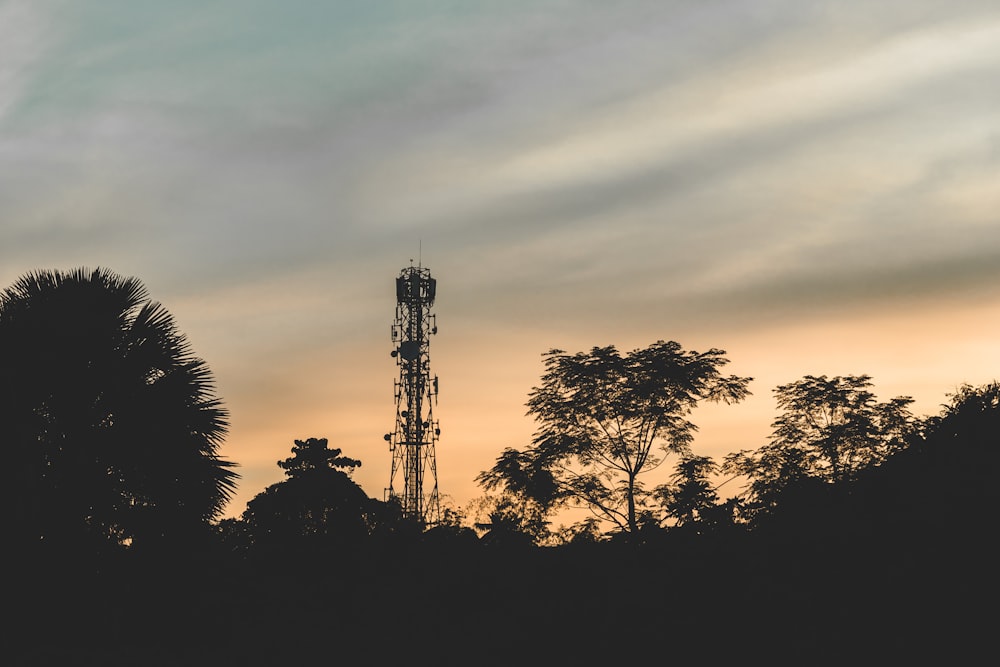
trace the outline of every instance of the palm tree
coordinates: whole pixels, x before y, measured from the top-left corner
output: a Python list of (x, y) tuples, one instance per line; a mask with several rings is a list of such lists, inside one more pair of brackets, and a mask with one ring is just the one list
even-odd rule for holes
[(89, 539), (116, 544), (138, 543), (190, 533), (218, 517), (235, 489), (235, 466), (216, 455), (228, 428), (227, 412), (214, 394), (213, 378), (205, 362), (195, 356), (168, 311), (149, 299), (141, 281), (99, 268), (95, 270), (39, 271), (24, 275), (0, 294), (0, 449), (11, 471), (0, 493), (15, 535), (28, 543)]

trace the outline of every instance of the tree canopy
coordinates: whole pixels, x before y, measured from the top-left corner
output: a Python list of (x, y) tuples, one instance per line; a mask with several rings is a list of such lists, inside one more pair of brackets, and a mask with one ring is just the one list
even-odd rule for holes
[(656, 494), (660, 497), (666, 519), (671, 520), (678, 526), (690, 526), (694, 524), (714, 524), (725, 518), (730, 520), (731, 512), (726, 505), (720, 505), (719, 499), (713, 477), (718, 471), (718, 466), (712, 458), (705, 456), (688, 455), (678, 461), (668, 483), (657, 487)]
[(748, 477), (746, 509), (750, 515), (773, 509), (786, 491), (813, 484), (839, 485), (854, 480), (859, 472), (879, 465), (905, 446), (907, 437), (913, 432), (915, 421), (908, 408), (913, 400), (901, 395), (885, 402), (878, 402), (871, 390), (871, 376), (855, 375), (828, 377), (807, 375), (800, 380), (777, 387), (774, 391), (780, 414), (772, 425), (773, 430), (768, 443), (756, 450), (746, 450), (728, 455), (724, 468), (727, 472)]
[(525, 496), (550, 509), (565, 505), (586, 507), (602, 520), (611, 522), (623, 531), (634, 532), (647, 514), (650, 495), (639, 476), (659, 466), (666, 454), (688, 455), (697, 426), (687, 419), (694, 407), (703, 401), (738, 402), (748, 395), (749, 378), (722, 374), (720, 369), (728, 363), (724, 351), (712, 348), (705, 352), (685, 351), (677, 342), (658, 342), (622, 355), (613, 345), (571, 355), (555, 348), (544, 355), (545, 371), (540, 385), (530, 392), (527, 412), (540, 424), (527, 450), (505, 449), (491, 469), (480, 474), (477, 479), (486, 489), (501, 489)]
[(253, 541), (258, 544), (279, 544), (300, 545), (306, 543), (325, 545), (343, 544), (367, 536), (388, 510), (383, 503), (370, 499), (351, 477), (353, 470), (361, 465), (361, 461), (343, 456), (340, 449), (330, 448), (325, 437), (294, 441), (293, 456), (277, 463), (286, 473), (286, 479), (268, 487), (249, 502), (242, 518)]
[(196, 357), (168, 311), (149, 299), (141, 281), (102, 269), (40, 272), (25, 275), (0, 294), (0, 441), (11, 473), (1, 491), (16, 535), (28, 543), (89, 539), (116, 544), (162, 538), (195, 530), (220, 514), (236, 485), (234, 466), (216, 455), (228, 428), (227, 413), (214, 391), (213, 377), (204, 361)]

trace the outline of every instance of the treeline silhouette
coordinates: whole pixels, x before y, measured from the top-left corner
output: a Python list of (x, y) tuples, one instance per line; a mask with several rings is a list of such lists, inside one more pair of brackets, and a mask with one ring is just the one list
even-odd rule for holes
[[(936, 417), (915, 418), (905, 396), (878, 402), (868, 376), (809, 376), (775, 389), (779, 412), (769, 441), (717, 461), (695, 454), (691, 411), (703, 400), (736, 402), (748, 395), (750, 378), (723, 375), (724, 351), (693, 352), (664, 341), (622, 355), (611, 346), (571, 355), (554, 349), (527, 405), (540, 426), (528, 447), (501, 451), (495, 466), (478, 476), (486, 495), (429, 527), (406, 517), (397, 504), (368, 497), (350, 475), (361, 463), (319, 437), (294, 440), (290, 457), (278, 462), (286, 478), (255, 495), (239, 518), (219, 519), (237, 480), (234, 465), (216, 456), (228, 423), (207, 367), (191, 350), (166, 311), (131, 277), (81, 270), (28, 274), (0, 295), (0, 435), (8, 471), (4, 485), (6, 578), (3, 665), (277, 665), (322, 664), (535, 665), (758, 661), (774, 664), (970, 662), (991, 649), (997, 581), (995, 559), (1000, 385), (961, 386)], [(564, 508), (589, 508), (591, 518), (570, 526), (553, 526)], [(670, 458), (675, 465), (666, 482), (649, 489), (643, 477)], [(735, 476), (742, 490), (729, 498), (720, 497), (719, 480)]]

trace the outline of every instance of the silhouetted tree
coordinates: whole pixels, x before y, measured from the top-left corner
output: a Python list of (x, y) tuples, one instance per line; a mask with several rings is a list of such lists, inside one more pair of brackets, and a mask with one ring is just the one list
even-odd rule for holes
[(898, 501), (922, 524), (951, 525), (955, 530), (972, 526), (989, 536), (993, 531), (995, 508), (1000, 498), (994, 475), (1000, 464), (1000, 384), (994, 382), (978, 387), (963, 385), (958, 388), (940, 414), (924, 421), (922, 435), (914, 444), (888, 461), (878, 476), (872, 476), (872, 482), (881, 486), (890, 486)]
[(341, 449), (329, 449), (327, 439), (310, 438), (304, 441), (296, 440), (291, 451), (293, 456), (277, 462), (278, 466), (286, 471), (286, 476), (291, 480), (307, 479), (312, 476), (325, 473), (334, 470), (340, 471), (346, 469), (350, 474), (356, 468), (361, 466), (361, 461), (341, 455)]
[(351, 542), (368, 535), (378, 521), (381, 502), (371, 500), (351, 478), (352, 471), (361, 465), (361, 461), (341, 455), (341, 449), (329, 449), (327, 439), (294, 440), (293, 456), (277, 463), (286, 471), (287, 479), (269, 486), (249, 502), (242, 518), (254, 544), (273, 544), (300, 545), (304, 543), (329, 546)]
[(601, 531), (600, 521), (596, 517), (592, 516), (570, 525), (560, 525), (553, 535), (553, 541), (559, 545), (595, 544), (602, 541), (605, 537)]
[(41, 271), (25, 275), (0, 294), (0, 442), (9, 472), (0, 492), (8, 518), (7, 536), (23, 543), (38, 544), (84, 539), (106, 544), (136, 543), (198, 531), (219, 515), (235, 487), (234, 465), (216, 456), (227, 430), (226, 410), (214, 395), (212, 375), (203, 360), (196, 358), (166, 309), (149, 299), (141, 281), (102, 269), (68, 271)]
[(667, 518), (673, 520), (678, 526), (695, 523), (709, 517), (720, 503), (711, 478), (719, 469), (711, 457), (690, 455), (683, 458), (678, 462), (668, 484), (657, 487), (656, 492), (661, 499)]
[(507, 493), (497, 496), (486, 495), (473, 502), (476, 519), (474, 526), (476, 530), (482, 533), (480, 539), (484, 544), (501, 546), (538, 544), (546, 540), (549, 535), (548, 525), (543, 508), (528, 498)]
[(1000, 450), (1000, 384), (993, 382), (977, 387), (966, 384), (961, 385), (954, 394), (949, 395), (949, 403), (944, 406), (941, 414), (927, 419), (924, 425), (928, 442), (944, 447), (951, 445), (984, 452)]
[(724, 471), (748, 477), (746, 510), (751, 514), (771, 510), (790, 489), (798, 490), (819, 484), (834, 486), (854, 479), (859, 471), (879, 465), (893, 453), (905, 446), (907, 436), (913, 432), (915, 422), (908, 408), (913, 399), (903, 396), (879, 403), (869, 389), (872, 385), (869, 375), (852, 376), (806, 376), (801, 380), (777, 387), (774, 391), (781, 414), (774, 422), (770, 442), (755, 451), (744, 450), (727, 456)]
[(215, 535), (217, 542), (226, 552), (245, 554), (251, 545), (251, 541), (248, 529), (246, 523), (240, 519), (230, 517), (222, 519), (215, 524), (214, 529)]
[(423, 531), (420, 537), (421, 542), (442, 545), (452, 545), (462, 543), (475, 545), (480, 541), (475, 530), (466, 523), (465, 509), (443, 504), (441, 510), (441, 517), (437, 522), (429, 526), (422, 526), (417, 520), (411, 520), (415, 527)]
[(728, 363), (723, 351), (714, 348), (702, 353), (682, 350), (678, 343), (660, 341), (622, 356), (613, 346), (593, 348), (590, 352), (572, 355), (556, 349), (544, 354), (546, 370), (540, 387), (532, 388), (527, 410), (541, 425), (527, 450), (506, 449), (493, 467), (476, 478), (487, 489), (499, 488), (530, 498), (548, 510), (564, 504), (588, 507), (600, 519), (612, 522), (624, 531), (635, 532), (651, 511), (645, 504), (649, 495), (638, 477), (661, 464), (663, 454), (688, 455), (696, 426), (686, 418), (700, 401), (738, 402), (748, 395), (749, 378), (721, 375), (720, 368)]

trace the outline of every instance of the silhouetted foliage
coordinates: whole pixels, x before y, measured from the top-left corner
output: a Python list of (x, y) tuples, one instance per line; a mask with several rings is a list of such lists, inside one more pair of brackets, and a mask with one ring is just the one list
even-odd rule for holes
[(549, 535), (548, 524), (543, 507), (529, 498), (508, 493), (497, 496), (486, 495), (473, 503), (476, 519), (474, 525), (476, 530), (482, 533), (480, 539), (484, 544), (494, 546), (520, 546), (543, 543)]
[[(448, 665), (571, 664), (619, 664), (629, 652), (687, 662), (850, 664), (856, 662), (974, 664), (991, 650), (993, 618), (988, 605), (1000, 593), (992, 546), (998, 490), (992, 476), (1000, 462), (998, 388), (967, 389), (956, 396), (926, 437), (840, 483), (851, 490), (835, 504), (828, 495), (816, 495), (798, 522), (770, 522), (771, 530), (702, 531), (705, 516), (666, 531), (641, 525), (637, 534), (598, 535), (595, 519), (560, 534), (561, 544), (538, 549), (523, 540), (518, 548), (483, 548), (464, 531), (450, 532), (462, 523), (461, 512), (412, 540), (367, 540), (360, 549), (293, 550), (287, 558), (198, 557), (185, 565), (174, 558), (146, 562), (129, 551), (100, 573), (80, 567), (76, 554), (38, 569), (45, 576), (13, 577), (5, 589), (5, 604), (16, 610), (3, 656), (11, 664), (133, 664), (138, 656), (155, 664), (212, 665), (320, 664), (331, 659), (351, 664), (383, 664), (419, 660)], [(670, 481), (678, 487), (709, 474), (707, 462), (682, 459)], [(230, 542), (241, 540), (241, 522), (226, 520), (218, 524)], [(325, 462), (345, 459), (333, 450), (315, 458)], [(821, 490), (835, 485), (816, 477)], [(522, 519), (501, 515), (497, 524)]]
[(226, 518), (217, 522), (215, 526), (215, 532), (217, 541), (225, 551), (231, 553), (245, 554), (249, 549), (251, 545), (251, 539), (247, 524), (240, 519), (232, 518)]
[[(386, 664), (423, 659), (442, 664), (616, 664), (632, 653), (679, 661), (802, 662), (973, 663), (992, 650), (993, 615), (984, 611), (1000, 591), (993, 553), (1000, 459), (1000, 385), (961, 386), (940, 415), (916, 424), (903, 397), (879, 404), (870, 393), (868, 377), (811, 378), (777, 388), (781, 413), (768, 446), (729, 457), (728, 465), (745, 464), (757, 509), (775, 509), (763, 530), (713, 530), (732, 520), (733, 501), (719, 502), (712, 459), (692, 454), (690, 411), (700, 400), (741, 400), (749, 379), (717, 376), (723, 353), (682, 352), (676, 344), (661, 343), (622, 358), (611, 347), (573, 356), (551, 351), (541, 388), (533, 390), (528, 410), (542, 425), (526, 451), (507, 449), (479, 482), (503, 492), (480, 500), (474, 537), (461, 510), (445, 509), (443, 521), (431, 528), (403, 518), (399, 504), (373, 501), (350, 477), (361, 463), (317, 438), (294, 442), (291, 457), (278, 462), (287, 478), (253, 498), (242, 519), (216, 523), (217, 547), (168, 553), (125, 548), (92, 560), (75, 548), (20, 554), (3, 592), (8, 618), (2, 643), (5, 664), (317, 664), (331, 661)], [(204, 387), (190, 394), (191, 376), (204, 381), (207, 371), (186, 352), (176, 366), (160, 361), (166, 334), (138, 312), (107, 323), (99, 316), (128, 302), (76, 285), (77, 296), (0, 299), (0, 438), (13, 468), (2, 498), (12, 517), (10, 536), (38, 543), (63, 542), (81, 534), (102, 542), (172, 534), (190, 519), (201, 526), (217, 505), (196, 506), (184, 492), (192, 483), (220, 503), (236, 476), (208, 450), (193, 450), (207, 423), (225, 429), (224, 413)], [(555, 508), (573, 504), (591, 508), (596, 514), (553, 535), (548, 523)], [(671, 453), (679, 457), (668, 482), (648, 494), (636, 480)], [(622, 532), (603, 536), (599, 517), (617, 517)], [(208, 468), (191, 477), (185, 472), (192, 458)], [(191, 456), (170, 453), (178, 442)], [(169, 499), (187, 497), (178, 511)]]
[(277, 463), (286, 471), (287, 479), (269, 486), (249, 502), (242, 518), (253, 543), (259, 545), (300, 546), (305, 545), (332, 546), (355, 542), (370, 534), (392, 509), (383, 503), (370, 499), (351, 478), (351, 474), (362, 462), (341, 455), (341, 449), (329, 449), (327, 439), (294, 440), (293, 456)]
[(7, 536), (20, 544), (48, 544), (91, 540), (98, 544), (141, 543), (208, 530), (208, 522), (218, 516), (235, 487), (236, 472), (216, 455), (227, 429), (227, 413), (213, 393), (213, 381), (207, 365), (195, 356), (170, 315), (160, 304), (150, 301), (140, 280), (106, 271), (77, 269), (70, 272), (41, 271), (23, 276), (0, 294), (0, 441), (10, 473), (0, 491), (8, 514)]
[(877, 466), (905, 446), (907, 437), (914, 433), (915, 421), (907, 408), (913, 399), (899, 396), (881, 404), (869, 389), (872, 385), (869, 375), (854, 376), (806, 376), (801, 380), (777, 387), (774, 391), (781, 414), (774, 422), (770, 442), (754, 451), (746, 450), (727, 456), (724, 466), (726, 472), (746, 476), (749, 480), (744, 508), (750, 517), (771, 511), (779, 504), (790, 501), (791, 493), (813, 493), (825, 487), (837, 487), (856, 478), (860, 471)]
[(361, 465), (361, 461), (341, 455), (341, 449), (328, 449), (328, 439), (311, 438), (304, 441), (295, 440), (292, 450), (293, 456), (277, 462), (278, 466), (286, 471), (286, 476), (291, 480), (306, 479), (319, 473), (331, 470), (348, 470), (348, 474)]
[(996, 453), (1000, 447), (1000, 384), (994, 382), (977, 387), (966, 384), (960, 386), (955, 393), (950, 395), (950, 403), (944, 406), (942, 415), (930, 418), (925, 422), (926, 441), (935, 445), (943, 447), (961, 448), (969, 454), (976, 453)]
[(729, 513), (725, 507), (720, 508), (720, 501), (711, 477), (718, 472), (719, 467), (710, 457), (689, 455), (681, 459), (677, 464), (668, 484), (657, 487), (655, 492), (661, 501), (666, 519), (672, 520), (676, 526), (692, 525), (697, 523), (715, 524)]
[(996, 382), (977, 387), (963, 385), (952, 395), (940, 414), (924, 421), (922, 437), (913, 438), (913, 443), (862, 478), (859, 493), (863, 493), (866, 505), (863, 511), (885, 524), (892, 524), (922, 533), (932, 526), (938, 531), (964, 535), (963, 539), (992, 539), (995, 523), (995, 508), (1000, 499), (1000, 491), (995, 481), (996, 471), (1000, 466), (1000, 386)]
[(720, 368), (728, 363), (722, 350), (712, 349), (702, 353), (682, 350), (679, 343), (660, 341), (622, 356), (613, 346), (593, 348), (590, 352), (572, 355), (556, 349), (546, 353), (541, 387), (532, 388), (527, 410), (541, 425), (527, 450), (505, 449), (492, 469), (481, 473), (477, 479), (486, 489), (501, 489), (531, 499), (547, 510), (566, 505), (586, 507), (602, 520), (613, 522), (620, 530), (634, 532), (653, 512), (647, 503), (651, 494), (644, 489), (639, 476), (661, 464), (663, 454), (688, 455), (696, 426), (686, 418), (700, 401), (738, 402), (748, 395), (749, 378), (721, 375)]
[[(420, 540), (426, 544), (442, 545), (446, 546), (460, 543), (468, 545), (478, 544), (479, 539), (474, 529), (466, 525), (466, 519), (464, 509), (443, 505), (440, 520), (429, 526), (424, 526)], [(420, 523), (414, 519), (413, 522), (419, 530)]]
[(592, 516), (580, 521), (576, 522), (568, 526), (562, 525), (556, 530), (552, 536), (553, 541), (558, 545), (568, 545), (595, 544), (604, 540), (605, 538), (601, 531), (600, 521), (596, 517)]

